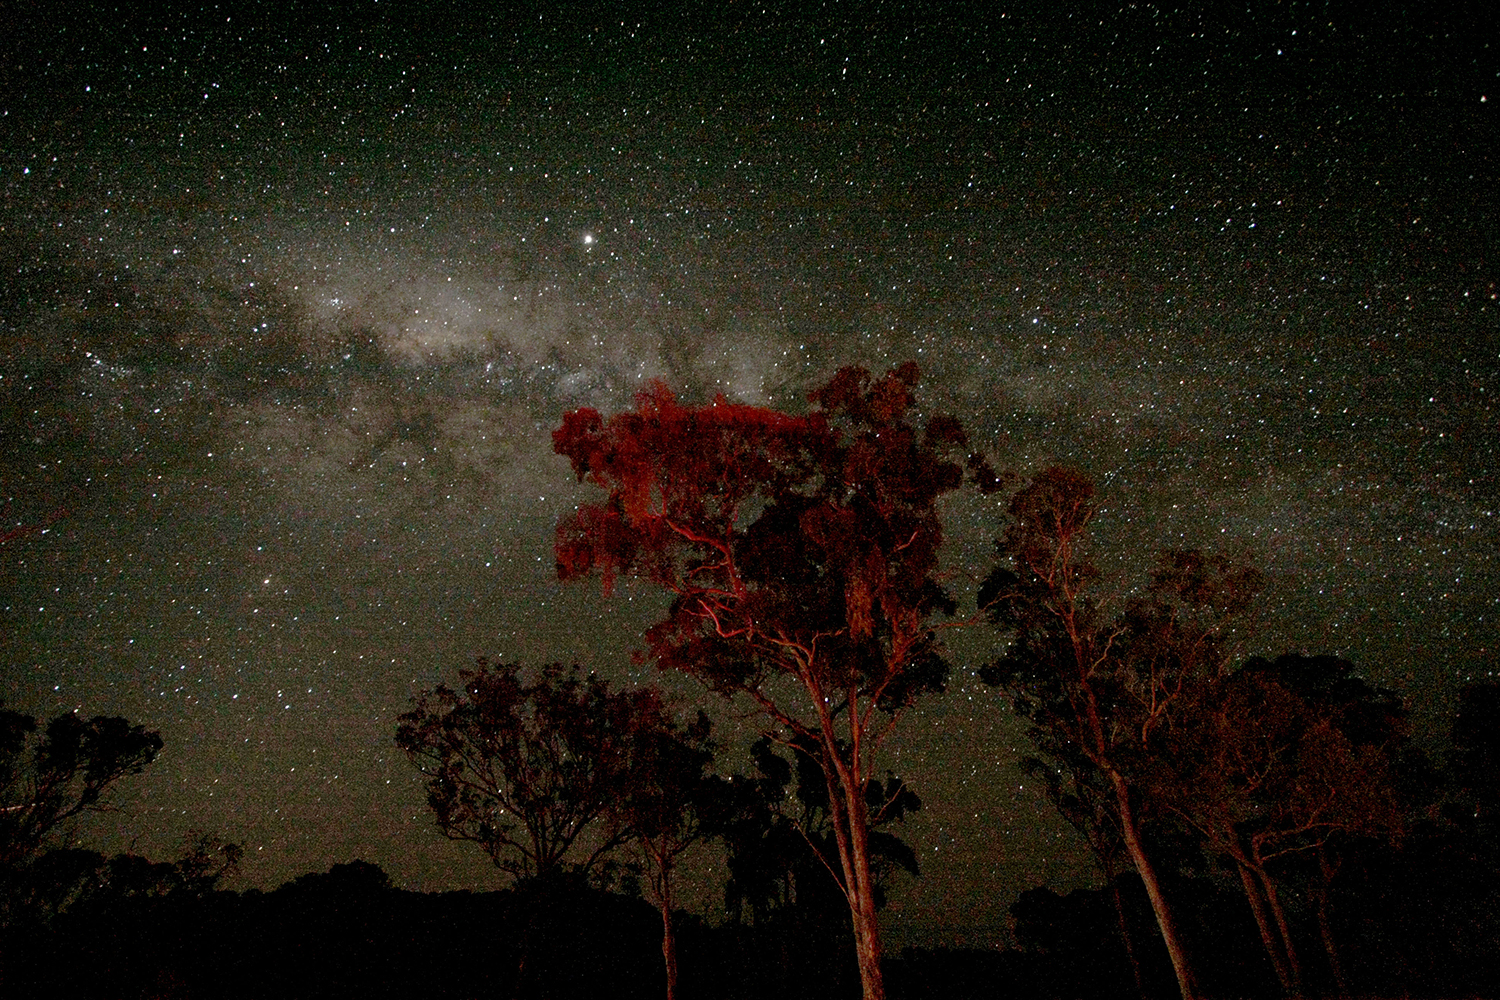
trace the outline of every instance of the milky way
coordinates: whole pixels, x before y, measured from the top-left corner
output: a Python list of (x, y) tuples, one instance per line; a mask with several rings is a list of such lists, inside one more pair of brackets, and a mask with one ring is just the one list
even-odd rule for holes
[[(791, 409), (840, 365), (920, 362), (924, 407), (958, 414), (999, 465), (1022, 474), (1056, 461), (1081, 465), (1106, 492), (1098, 556), (1121, 593), (1160, 546), (1209, 545), (1257, 560), (1274, 584), (1247, 652), (1338, 652), (1407, 695), (1435, 740), (1458, 682), (1496, 670), (1497, 545), (1496, 61), (1491, 27), (1352, 13), (1203, 17), (1133, 5), (1087, 22), (1050, 10), (997, 13), (979, 24), (876, 13), (855, 21), (739, 9), (676, 17), (396, 20), (379, 13), (126, 20), (113, 14), (24, 23), (7, 45), (0, 85), (0, 503), (0, 662), (6, 703), (30, 712), (118, 713), (162, 730), (166, 753), (83, 838), (165, 856), (188, 828), (210, 828), (249, 847), (243, 885), (267, 885), (359, 855), (418, 889), (497, 884), (479, 857), (439, 839), (392, 731), (409, 698), (482, 653), (584, 663), (626, 684), (653, 679), (628, 656), (661, 598), (629, 587), (612, 600), (554, 582), (551, 527), (584, 493), (550, 449), (550, 431), (569, 408), (620, 409), (653, 377), (697, 401), (717, 395)], [(908, 831), (926, 872), (893, 905), (892, 923), (913, 939), (993, 940), (1016, 891), (1093, 880), (1085, 856), (1014, 766), (1025, 739), (1002, 703), (972, 676), (996, 640), (972, 631), (955, 638), (951, 691), (911, 717), (892, 763), (927, 801)], [(967, 499), (949, 509), (952, 586), (970, 599), (999, 524), (995, 502)], [(742, 707), (709, 704), (736, 739), (754, 731)]]

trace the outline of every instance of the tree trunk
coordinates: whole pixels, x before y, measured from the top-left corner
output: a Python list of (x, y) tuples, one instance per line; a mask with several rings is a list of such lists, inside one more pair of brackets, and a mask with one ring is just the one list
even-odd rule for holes
[(1318, 849), (1319, 871), (1315, 899), (1317, 916), (1320, 934), (1339, 996), (1347, 998), (1350, 994), (1332, 932), (1329, 911), (1328, 895), (1335, 868), (1329, 863), (1325, 849), (1321, 845)]
[(867, 812), (859, 773), (857, 753), (850, 764), (836, 756), (839, 746), (826, 716), (824, 726), (823, 766), (830, 800), (830, 812), (843, 878), (842, 888), (849, 906), (863, 1000), (885, 1000), (882, 967), (883, 951), (874, 898), (873, 876), (869, 865)]
[(1135, 952), (1122, 897), (1117, 877), (1108, 877), (1121, 937), (1132, 972), (1137, 995), (1144, 998), (1146, 994), (1138, 958)]
[(512, 1000), (522, 1000), (525, 996), (524, 987), (529, 971), (529, 959), (531, 955), (535, 924), (535, 899), (530, 899), (526, 908), (529, 912), (521, 936), (515, 974), (510, 993)]
[(869, 864), (868, 823), (867, 807), (863, 793), (862, 782), (858, 782), (861, 787), (848, 789), (851, 805), (849, 812), (854, 868), (856, 876), (856, 920), (862, 925), (860, 935), (856, 938), (857, 950), (864, 1000), (884, 1000), (883, 973), (882, 967), (883, 949), (874, 894), (874, 877)]
[(1278, 941), (1278, 936), (1273, 927), (1260, 889), (1250, 868), (1242, 862), (1236, 861), (1236, 867), (1239, 873), (1244, 891), (1260, 932), (1264, 947), (1284, 992), (1291, 994), (1294, 988), (1291, 973)]
[(1152, 864), (1146, 854), (1131, 804), (1128, 785), (1118, 772), (1111, 771), (1109, 775), (1115, 794), (1124, 842), (1129, 856), (1143, 882), (1174, 970), (1182, 1000), (1197, 1000), (1197, 985), (1173, 917)]
[(663, 927), (662, 948), (666, 979), (666, 1000), (676, 1000), (678, 975), (672, 912), (672, 904), (669, 886), (663, 878), (663, 887), (659, 895)]
[(1265, 894), (1280, 933), (1292, 982), (1292, 995), (1299, 997), (1303, 995), (1302, 970), (1288, 922), (1277, 892), (1275, 884), (1263, 867), (1257, 867), (1256, 872), (1264, 888)]

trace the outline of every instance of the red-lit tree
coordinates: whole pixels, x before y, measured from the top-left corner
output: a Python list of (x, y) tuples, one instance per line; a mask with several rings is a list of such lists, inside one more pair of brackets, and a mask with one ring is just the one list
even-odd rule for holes
[(1143, 881), (1184, 1000), (1197, 995), (1196, 980), (1175, 919), (1142, 836), (1143, 777), (1186, 696), (1198, 682), (1220, 675), (1226, 662), (1225, 633), (1261, 586), (1258, 572), (1192, 551), (1164, 552), (1147, 591), (1112, 614), (1096, 593), (1100, 572), (1087, 556), (1088, 527), (1098, 506), (1092, 482), (1075, 470), (1053, 467), (1037, 475), (1012, 497), (1008, 510), (1010, 522), (998, 544), (1001, 561), (980, 587), (979, 602), (1009, 641), (1001, 658), (981, 670), (981, 678), (1008, 691), (1018, 712), (1032, 722), (1032, 739), (1054, 765), (1073, 771), (1080, 787), (1099, 793), (1097, 802), (1119, 834), (1126, 856)]
[[(598, 573), (607, 593), (618, 575), (638, 576), (676, 595), (665, 617), (646, 632), (647, 654), (663, 668), (684, 671), (725, 695), (744, 694), (757, 703), (788, 745), (811, 747), (827, 784), (836, 856), (823, 859), (847, 899), (865, 998), (884, 997), (869, 838), (871, 825), (891, 803), (868, 803), (865, 792), (877, 769), (880, 748), (907, 707), (922, 693), (941, 689), (947, 670), (932, 626), (935, 616), (953, 613), (954, 603), (938, 584), (938, 552), (942, 537), (937, 501), (961, 485), (964, 467), (952, 459), (966, 444), (961, 426), (953, 417), (934, 416), (919, 428), (911, 419), (918, 368), (908, 363), (875, 380), (861, 368), (845, 368), (812, 395), (813, 411), (801, 416), (719, 400), (702, 407), (683, 406), (660, 383), (638, 398), (636, 409), (605, 420), (592, 408), (570, 412), (554, 435), (554, 450), (570, 458), (575, 473), (608, 492), (603, 503), (584, 505), (557, 528), (558, 573), (565, 580)], [(981, 460), (970, 458), (970, 467), (983, 482), (994, 481)]]
[[(1206, 849), (1226, 860), (1238, 875), (1272, 966), (1288, 996), (1303, 994), (1303, 969), (1271, 864), (1304, 852), (1319, 855), (1331, 839), (1355, 837), (1398, 838), (1403, 827), (1403, 810), (1397, 788), (1397, 756), (1405, 737), (1404, 710), (1394, 695), (1369, 686), (1351, 675), (1353, 664), (1335, 658), (1286, 656), (1270, 661), (1255, 657), (1238, 670), (1198, 686), (1153, 764), (1150, 797), (1198, 833)], [(1342, 987), (1342, 971), (1328, 926), (1326, 888), (1315, 880), (1313, 892), (1332, 973)]]

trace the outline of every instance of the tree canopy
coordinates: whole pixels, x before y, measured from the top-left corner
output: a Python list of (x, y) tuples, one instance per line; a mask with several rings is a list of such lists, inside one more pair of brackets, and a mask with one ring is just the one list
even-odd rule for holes
[(981, 678), (1008, 691), (1019, 714), (1031, 721), (1032, 741), (1055, 766), (1073, 771), (1077, 790), (1102, 792), (1093, 804), (1104, 808), (1148, 894), (1184, 1000), (1197, 994), (1197, 983), (1174, 916), (1142, 837), (1143, 772), (1192, 685), (1219, 672), (1228, 658), (1226, 636), (1261, 586), (1259, 573), (1224, 558), (1192, 550), (1163, 552), (1146, 589), (1115, 607), (1098, 590), (1101, 573), (1089, 557), (1088, 528), (1099, 506), (1092, 482), (1077, 470), (1055, 467), (1039, 472), (1010, 498), (1007, 527), (997, 542), (998, 562), (979, 589), (979, 602), (1006, 641), (1000, 656), (981, 670)]
[[(494, 663), (480, 657), (474, 669), (460, 671), (458, 689), (441, 685), (418, 696), (412, 709), (401, 716), (396, 741), (427, 779), (428, 801), (445, 836), (478, 843), (499, 869), (517, 878), (544, 877), (570, 869), (585, 874), (626, 836), (624, 826), (611, 820), (611, 808), (626, 786), (634, 742), (642, 731), (669, 723), (655, 690), (613, 691), (603, 679), (552, 663), (528, 674), (519, 663)], [(570, 862), (569, 855), (589, 831), (586, 853)]]
[[(1303, 990), (1303, 971), (1272, 863), (1309, 851), (1323, 858), (1322, 849), (1333, 837), (1397, 837), (1405, 822), (1396, 771), (1405, 732), (1405, 712), (1398, 699), (1355, 676), (1353, 663), (1333, 657), (1286, 655), (1272, 661), (1256, 656), (1235, 670), (1204, 678), (1187, 694), (1184, 709), (1153, 758), (1146, 780), (1149, 798), (1193, 829), (1209, 853), (1224, 859), (1239, 878), (1269, 958), (1285, 991), (1295, 995)], [(1327, 925), (1325, 876), (1313, 888), (1335, 979), (1343, 979)]]
[(97, 716), (87, 719), (71, 712), (55, 717), (41, 731), (32, 716), (0, 708), (0, 868), (17, 866), (35, 855), (65, 824), (85, 813), (108, 809), (108, 792), (121, 778), (139, 773), (154, 760), (164, 744), (159, 734), (119, 717)]
[(814, 754), (828, 786), (837, 856), (826, 859), (848, 901), (866, 997), (883, 996), (865, 791), (877, 765), (878, 752), (899, 717), (921, 694), (942, 689), (948, 669), (932, 622), (956, 608), (938, 580), (938, 555), (943, 536), (937, 503), (964, 481), (966, 464), (975, 480), (991, 486), (996, 480), (983, 460), (965, 454), (966, 438), (957, 419), (937, 414), (921, 425), (913, 421), (918, 368), (907, 363), (876, 379), (862, 368), (845, 368), (811, 394), (812, 410), (800, 416), (718, 399), (705, 406), (684, 406), (659, 382), (637, 399), (636, 409), (605, 419), (592, 408), (570, 412), (553, 435), (555, 451), (568, 457), (577, 476), (605, 490), (603, 502), (583, 505), (557, 528), (558, 573), (565, 580), (598, 573), (607, 592), (621, 574), (644, 579), (674, 594), (669, 612), (646, 632), (647, 655), (661, 667), (690, 673), (718, 692), (750, 696), (784, 740)]

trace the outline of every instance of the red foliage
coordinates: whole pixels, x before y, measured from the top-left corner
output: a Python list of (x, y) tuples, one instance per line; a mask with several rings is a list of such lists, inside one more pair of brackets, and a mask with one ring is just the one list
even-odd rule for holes
[(557, 528), (558, 573), (565, 580), (598, 572), (607, 592), (620, 573), (643, 577), (680, 595), (669, 617), (648, 633), (652, 656), (664, 667), (681, 667), (719, 686), (755, 686), (770, 673), (791, 673), (880, 696), (895, 672), (928, 640), (927, 618), (948, 603), (934, 579), (941, 536), (935, 501), (961, 484), (964, 469), (946, 453), (966, 440), (957, 419), (937, 416), (922, 430), (907, 421), (919, 372), (906, 364), (876, 380), (860, 368), (845, 368), (812, 395), (813, 413), (797, 416), (719, 399), (703, 407), (685, 407), (659, 382), (637, 397), (635, 409), (604, 419), (588, 408), (569, 413), (554, 435), (554, 450), (569, 457), (576, 475), (609, 491), (604, 503), (584, 506)]
[[(607, 592), (619, 573), (646, 579), (677, 595), (665, 618), (647, 630), (648, 655), (662, 668), (689, 672), (717, 691), (749, 694), (789, 740), (814, 749), (828, 783), (839, 857), (825, 859), (849, 900), (866, 997), (880, 997), (879, 940), (869, 859), (867, 789), (881, 744), (900, 712), (925, 691), (940, 689), (947, 673), (931, 620), (955, 609), (936, 578), (942, 533), (936, 502), (963, 482), (965, 466), (949, 456), (967, 440), (956, 418), (935, 416), (923, 429), (908, 420), (920, 373), (908, 363), (875, 380), (862, 368), (845, 368), (811, 395), (814, 411), (801, 417), (718, 399), (704, 407), (683, 407), (660, 382), (638, 397), (635, 409), (603, 420), (592, 409), (570, 412), (554, 435), (554, 450), (570, 458), (575, 474), (607, 491), (603, 503), (583, 506), (557, 528), (558, 573), (563, 580), (598, 572)], [(981, 456), (967, 456), (967, 466), (982, 489), (999, 482)], [(780, 676), (795, 679), (805, 699), (777, 696), (765, 683)]]

